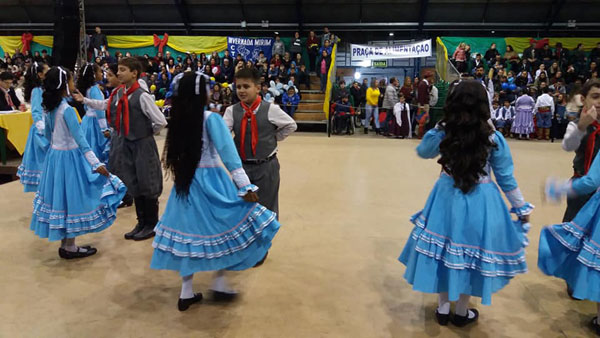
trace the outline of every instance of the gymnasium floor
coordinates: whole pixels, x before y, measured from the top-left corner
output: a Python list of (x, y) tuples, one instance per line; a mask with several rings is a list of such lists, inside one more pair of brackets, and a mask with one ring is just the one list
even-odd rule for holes
[[(0, 251), (0, 337), (278, 337), (585, 337), (593, 335), (587, 326), (596, 309), (593, 303), (569, 299), (560, 280), (544, 276), (537, 268), (537, 242), (541, 226), (561, 221), (565, 205), (548, 205), (541, 202), (541, 185), (547, 175), (569, 177), (573, 154), (563, 152), (559, 143), (510, 141), (518, 181), (526, 199), (538, 206), (532, 217), (531, 244), (527, 249), (530, 272), (517, 277), (494, 297), (491, 308), (472, 302), (482, 314), (477, 324), (464, 329), (437, 326), (433, 315), (437, 302), (437, 296), (414, 292), (402, 277), (404, 269), (397, 258), (412, 228), (408, 218), (422, 207), (440, 169), (435, 160), (421, 160), (415, 154), (416, 140), (399, 140), (361, 135), (326, 138), (323, 134), (297, 133), (279, 145), (282, 181), (280, 193), (282, 228), (276, 237), (268, 260), (262, 267), (231, 275), (233, 283), (244, 295), (239, 302), (227, 306), (205, 303), (182, 313), (176, 309), (181, 280), (176, 272), (150, 270), (151, 241), (137, 242), (125, 241), (121, 236), (135, 224), (135, 210), (131, 208), (120, 211), (116, 223), (104, 233), (81, 237), (78, 244), (91, 243), (100, 250), (96, 256), (78, 261), (62, 261), (57, 254), (58, 245), (38, 238), (29, 230), (32, 194), (23, 194), (20, 183), (14, 182), (0, 186), (0, 230), (4, 239)], [(205, 291), (212, 280), (208, 273), (199, 273), (194, 280), (195, 291)], [(161, 211), (172, 187), (169, 181), (161, 198)], [(158, 143), (162, 151), (163, 138)]]

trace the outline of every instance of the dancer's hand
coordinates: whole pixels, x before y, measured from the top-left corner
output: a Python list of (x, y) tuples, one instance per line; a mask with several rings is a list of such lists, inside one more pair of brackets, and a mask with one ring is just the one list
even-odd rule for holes
[(258, 196), (255, 192), (249, 191), (248, 191), (246, 195), (243, 196), (244, 201), (251, 203), (255, 203), (259, 201), (259, 197)]
[(597, 120), (597, 112), (595, 106), (590, 107), (592, 108), (582, 110), (579, 122), (578, 123), (578, 129), (582, 131), (585, 131), (589, 125), (590, 125), (595, 121)]
[(77, 90), (74, 90), (71, 95), (75, 101), (80, 102), (78, 103), (83, 103), (84, 99), (83, 95)]
[(96, 169), (96, 172), (104, 176), (109, 177), (110, 173), (109, 172), (106, 168), (105, 166), (101, 166)]
[(104, 132), (103, 130), (103, 134), (105, 138), (110, 138), (111, 134), (109, 130), (105, 130)]
[(522, 223), (529, 223), (530, 219), (530, 216), (528, 215), (522, 215), (524, 216), (520, 216), (519, 219)]

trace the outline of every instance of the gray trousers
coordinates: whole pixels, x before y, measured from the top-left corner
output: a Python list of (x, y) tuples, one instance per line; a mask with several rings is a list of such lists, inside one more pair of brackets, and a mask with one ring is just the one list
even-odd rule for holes
[(114, 135), (111, 139), (111, 145), (109, 165), (111, 172), (121, 179), (128, 189), (128, 193), (135, 198), (140, 197), (155, 199), (161, 195), (163, 187), (163, 180), (160, 160), (157, 146), (154, 137), (151, 136), (133, 141), (128, 140), (120, 135)]
[(277, 214), (277, 217), (279, 217), (278, 193), (280, 184), (280, 167), (277, 157), (267, 162), (259, 164), (243, 164), (244, 169), (249, 178), (251, 183), (258, 186), (259, 203)]

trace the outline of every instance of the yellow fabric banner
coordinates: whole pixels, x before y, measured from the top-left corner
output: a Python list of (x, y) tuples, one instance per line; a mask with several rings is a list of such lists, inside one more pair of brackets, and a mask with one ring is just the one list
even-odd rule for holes
[[(591, 51), (591, 49), (595, 48), (596, 44), (600, 42), (600, 38), (589, 38), (567, 37), (559, 37), (555, 38), (551, 37), (547, 39), (549, 39), (549, 44), (551, 48), (555, 48), (557, 42), (561, 42), (564, 48), (571, 50), (575, 49), (579, 43), (582, 43), (585, 51)], [(506, 37), (505, 40), (507, 45), (511, 45), (517, 53), (522, 53), (524, 49), (528, 48), (530, 45), (530, 39), (533, 38), (525, 37)], [(535, 39), (536, 41), (542, 39)]]
[(5, 53), (9, 53), (12, 56), (15, 52), (16, 48), (17, 49), (21, 50), (22, 47), (21, 36), (0, 36), (0, 46)]
[(1, 128), (6, 130), (6, 138), (14, 147), (20, 155), (23, 155), (25, 149), (30, 128), (33, 122), (31, 112), (17, 112), (19, 113), (0, 114), (0, 128)]
[(227, 37), (221, 36), (169, 36), (167, 45), (177, 51), (181, 52), (209, 53), (215, 51), (219, 52), (227, 49)]
[(34, 36), (33, 38), (33, 42), (37, 43), (46, 47), (48, 47), (52, 48), (53, 46), (53, 36)]
[(117, 48), (138, 48), (152, 46), (154, 42), (153, 40), (153, 36), (140, 36), (118, 35), (111, 35), (107, 37), (108, 47)]

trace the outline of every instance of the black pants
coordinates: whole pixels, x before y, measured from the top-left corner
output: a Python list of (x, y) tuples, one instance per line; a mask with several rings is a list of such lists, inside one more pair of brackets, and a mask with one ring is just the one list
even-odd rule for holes
[(268, 209), (276, 213), (279, 218), (279, 213), (278, 194), (280, 183), (280, 165), (276, 156), (275, 158), (267, 162), (259, 164), (252, 164), (244, 163), (243, 167), (250, 180), (250, 182), (258, 187), (259, 203)]
[(316, 53), (311, 53), (309, 50), (309, 68), (310, 72), (315, 72), (316, 67), (316, 63), (317, 55)]
[(563, 222), (569, 222), (573, 220), (577, 214), (590, 199), (594, 195), (593, 193), (588, 195), (578, 195), (571, 197), (567, 197), (567, 208), (563, 218)]

